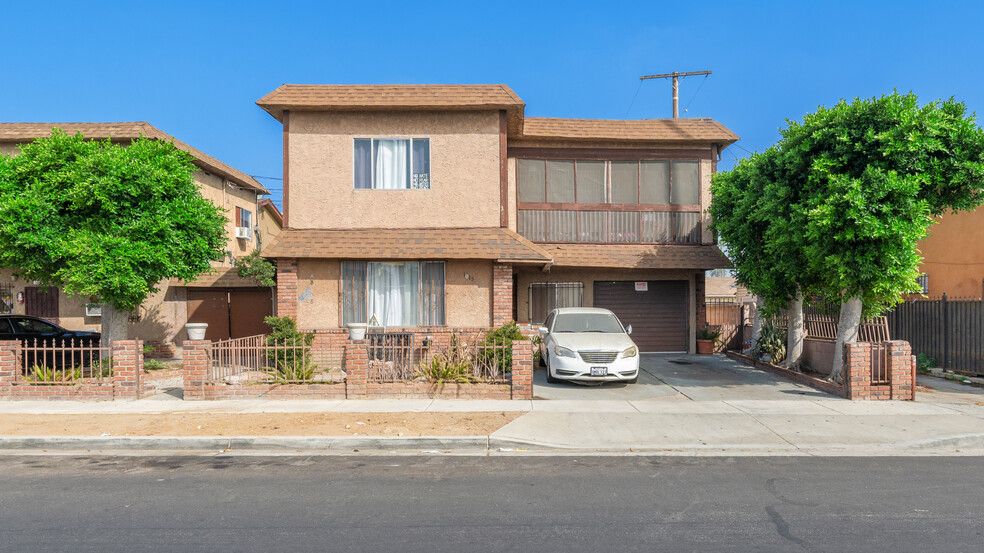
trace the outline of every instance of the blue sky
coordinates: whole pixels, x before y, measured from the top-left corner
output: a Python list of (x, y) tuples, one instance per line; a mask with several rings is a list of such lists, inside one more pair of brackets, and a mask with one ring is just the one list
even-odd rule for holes
[[(980, 27), (984, 6), (976, 2), (731, 2), (455, 2), (152, 2), (4, 2), (0, 27), (6, 49), (0, 72), (0, 121), (111, 121), (144, 120), (251, 175), (282, 176), (280, 125), (253, 102), (283, 83), (507, 83), (527, 102), (527, 116), (603, 118), (650, 118), (671, 116), (670, 85), (666, 80), (639, 81), (639, 75), (677, 71), (712, 70), (713, 76), (685, 78), (681, 86), (681, 116), (716, 118), (743, 138), (725, 152), (721, 170), (739, 158), (774, 143), (784, 122), (842, 98), (871, 97), (896, 89), (916, 92), (922, 101), (953, 96), (965, 102), (971, 111), (984, 112), (984, 81), (979, 54), (984, 44)], [(262, 180), (278, 196), (282, 183)]]

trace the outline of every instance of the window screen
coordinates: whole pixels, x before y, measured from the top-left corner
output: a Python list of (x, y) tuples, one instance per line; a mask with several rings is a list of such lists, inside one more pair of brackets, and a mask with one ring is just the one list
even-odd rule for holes
[(520, 159), (518, 162), (518, 202), (526, 202), (541, 203), (546, 201), (545, 192), (545, 182), (546, 176), (544, 160), (536, 160)]
[(342, 272), (341, 293), (341, 299), (342, 323), (366, 323), (366, 262), (342, 262), (341, 267)]
[(542, 324), (553, 309), (565, 307), (581, 307), (583, 298), (583, 282), (572, 282), (568, 283), (530, 283), (530, 322), (536, 324)]
[(574, 195), (574, 161), (546, 161), (547, 183), (547, 201), (553, 203), (573, 203), (575, 198)]
[(649, 204), (670, 204), (670, 168), (668, 162), (657, 162), (645, 161), (641, 163), (641, 179), (640, 183), (641, 193), (640, 203)]
[(611, 203), (638, 203), (639, 167), (639, 162), (615, 162), (611, 162), (612, 192)]
[(699, 198), (699, 192), (698, 163), (694, 161), (672, 162), (672, 168), (671, 203), (686, 205), (695, 205), (700, 203)]
[(578, 161), (576, 164), (576, 199), (577, 203), (606, 203), (606, 163), (603, 161)]
[(422, 262), (420, 266), (421, 306), (421, 318), (420, 325), (425, 326), (445, 326), (445, 262)]

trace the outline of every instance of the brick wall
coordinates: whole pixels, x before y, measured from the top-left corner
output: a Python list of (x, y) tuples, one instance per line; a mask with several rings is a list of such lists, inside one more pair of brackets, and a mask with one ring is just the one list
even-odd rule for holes
[(706, 289), (706, 277), (704, 272), (696, 273), (695, 280), (695, 292), (696, 314), (696, 327), (698, 331), (704, 329), (707, 325), (707, 313), (705, 297)]
[(844, 377), (846, 398), (854, 400), (914, 400), (915, 373), (909, 342), (901, 341), (884, 341), (881, 345), (884, 349), (884, 358), (881, 362), (886, 364), (888, 383), (873, 383), (872, 378), (872, 364), (879, 361), (872, 357), (882, 355), (882, 349), (874, 347), (870, 343), (858, 342), (844, 345)]
[(293, 317), (296, 321), (298, 308), (297, 279), (297, 259), (277, 259), (277, 285), (276, 289), (277, 297), (277, 310), (276, 315), (282, 317)]
[(497, 263), (493, 265), (493, 289), (492, 312), (492, 325), (496, 327), (502, 326), (513, 319), (513, 277), (511, 264), (501, 264)]

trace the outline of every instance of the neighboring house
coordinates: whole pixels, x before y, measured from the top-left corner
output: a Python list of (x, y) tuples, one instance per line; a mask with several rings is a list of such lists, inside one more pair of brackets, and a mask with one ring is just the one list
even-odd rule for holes
[(258, 211), (256, 239), (257, 248), (261, 250), (270, 243), (270, 241), (278, 235), (283, 228), (283, 217), (280, 211), (274, 203), (268, 198), (260, 199), (257, 205), (257, 213)]
[(929, 227), (929, 236), (920, 243), (918, 247), (924, 259), (920, 269), (922, 273), (920, 280), (924, 294), (936, 298), (945, 293), (949, 298), (968, 297), (980, 298), (984, 292), (984, 239), (984, 208), (969, 212), (948, 213), (938, 219), (938, 223)]
[[(160, 291), (149, 298), (134, 315), (129, 331), (132, 338), (141, 338), (161, 355), (173, 355), (185, 335), (185, 322), (209, 322), (208, 339), (220, 339), (268, 332), (262, 318), (272, 313), (272, 291), (268, 288), (259, 288), (254, 281), (238, 278), (231, 261), (258, 248), (257, 224), (258, 196), (270, 193), (255, 179), (184, 143), (145, 122), (122, 122), (118, 123), (0, 123), (0, 152), (10, 155), (19, 153), (18, 145), (49, 134), (55, 126), (70, 134), (80, 132), (88, 138), (106, 140), (126, 144), (140, 136), (173, 142), (176, 147), (192, 155), (199, 170), (193, 174), (204, 197), (226, 210), (228, 241), (225, 258), (213, 264), (215, 271), (192, 282), (174, 280), (159, 284)], [(89, 305), (89, 298), (69, 296), (55, 289), (46, 292), (31, 283), (14, 278), (10, 270), (0, 272), (0, 299), (11, 298), (0, 304), (0, 310), (9, 309), (15, 313), (33, 315), (52, 320), (68, 328), (98, 330), (100, 326), (99, 310)], [(265, 226), (263, 237), (269, 241), (275, 233), (276, 224)]]
[(414, 329), (498, 326), (510, 320), (539, 324), (554, 306), (593, 306), (610, 308), (634, 329), (633, 337), (644, 351), (695, 351), (695, 329), (704, 327), (704, 270), (731, 266), (716, 245), (705, 213), (710, 201), (710, 178), (723, 149), (739, 138), (721, 124), (707, 119), (637, 120), (555, 119), (524, 117), (525, 103), (506, 85), (283, 85), (256, 103), (284, 125), (284, 230), (263, 253), (278, 263), (278, 313), (296, 316), (300, 328), (325, 331), (353, 323)]
[(750, 294), (746, 288), (737, 284), (736, 279), (731, 273), (730, 269), (717, 269), (707, 272), (705, 284), (705, 299), (718, 302), (731, 302), (739, 304), (749, 300)]

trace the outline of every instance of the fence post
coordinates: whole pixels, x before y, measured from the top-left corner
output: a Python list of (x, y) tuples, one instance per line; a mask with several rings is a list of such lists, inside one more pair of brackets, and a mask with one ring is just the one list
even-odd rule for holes
[(139, 340), (112, 341), (111, 361), (112, 365), (112, 383), (114, 399), (119, 398), (130, 398), (135, 399), (140, 396), (140, 389), (139, 376), (143, 369), (143, 357), (142, 348), (143, 342)]
[(512, 361), (511, 374), (511, 399), (532, 399), (533, 383), (532, 342), (528, 340), (514, 340), (511, 345), (512, 349), (511, 356)]
[(844, 384), (846, 397), (851, 400), (870, 399), (871, 395), (871, 344), (863, 342), (856, 342), (844, 344)]
[(210, 361), (211, 342), (207, 340), (185, 340), (182, 345), (183, 398), (187, 400), (192, 399), (205, 399), (205, 388)]
[(941, 302), (943, 313), (943, 345), (942, 368), (950, 368), (949, 357), (949, 312), (946, 292), (943, 293)]
[(367, 340), (354, 341), (350, 340), (345, 344), (344, 362), (343, 369), (345, 373), (345, 389), (347, 398), (360, 399), (366, 399), (368, 392), (368, 361)]
[(12, 386), (19, 373), (19, 369), (17, 361), (17, 349), (20, 345), (20, 342), (16, 340), (2, 340), (0, 343), (0, 398), (9, 398), (12, 393)]
[(891, 398), (899, 400), (914, 400), (914, 380), (911, 347), (908, 342), (900, 340), (885, 341), (887, 365), (891, 388)]

